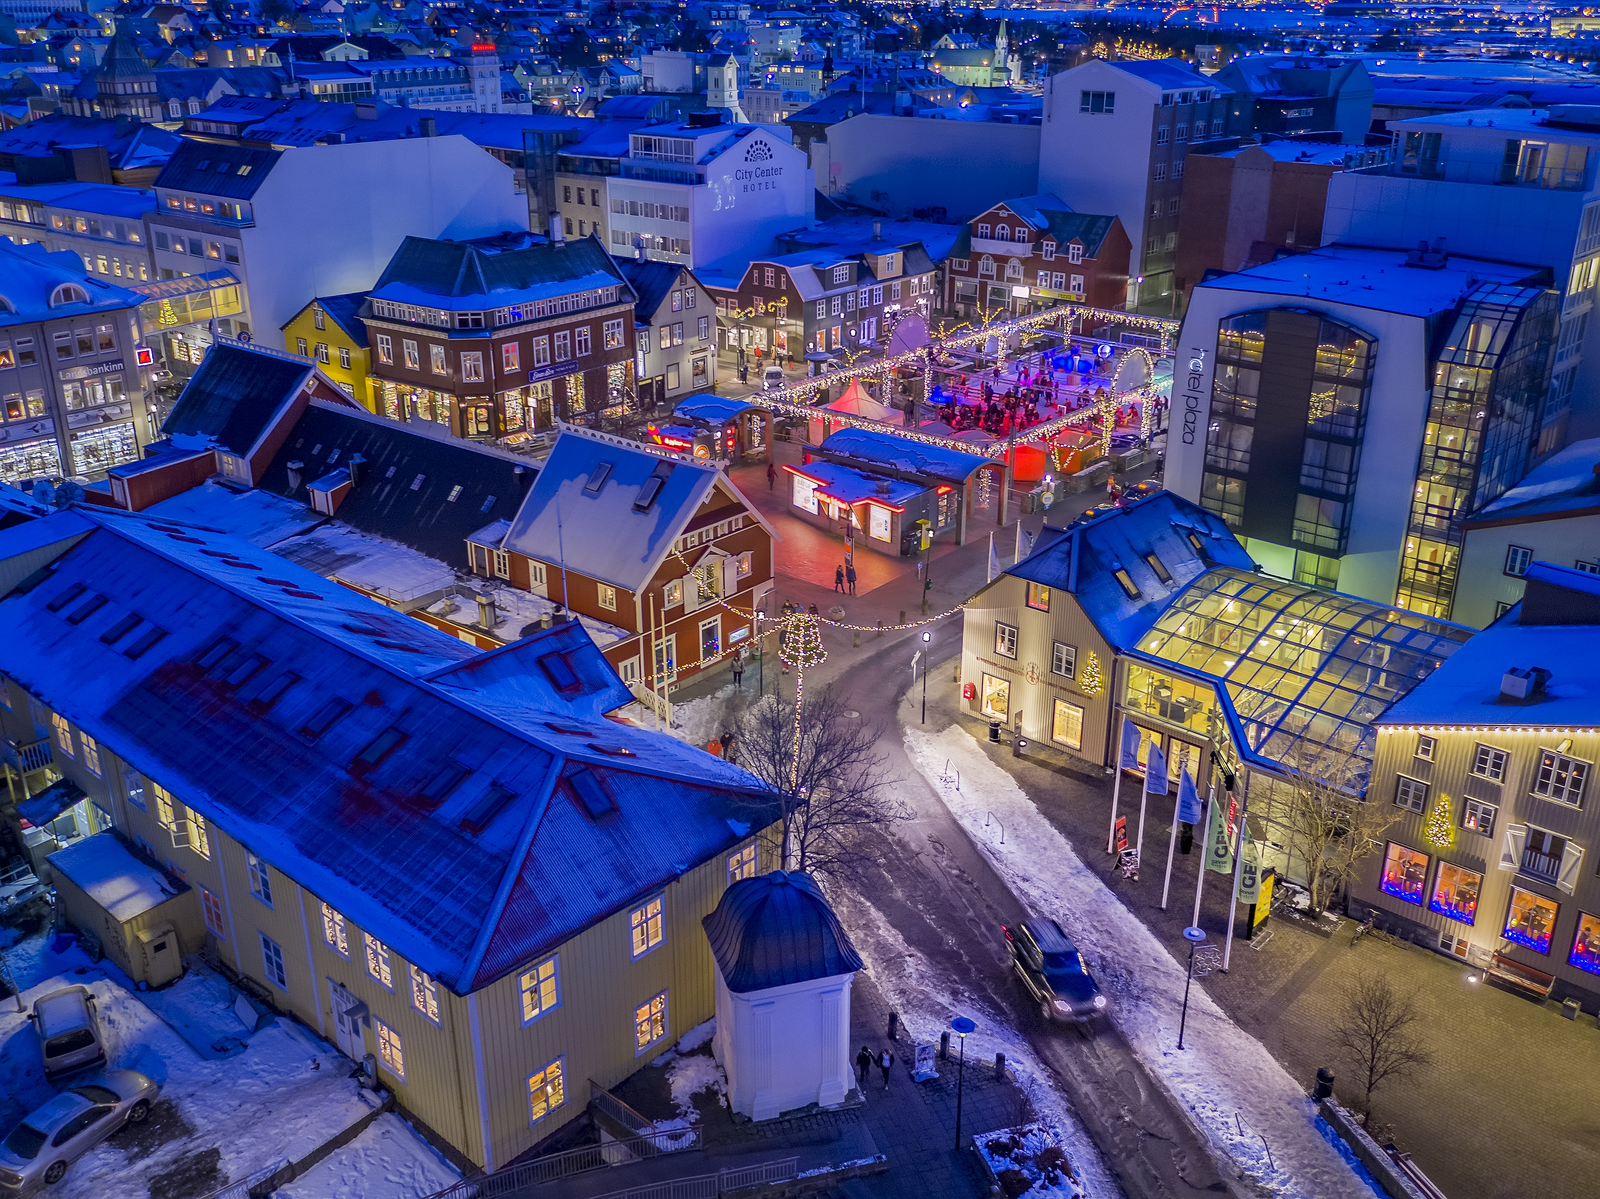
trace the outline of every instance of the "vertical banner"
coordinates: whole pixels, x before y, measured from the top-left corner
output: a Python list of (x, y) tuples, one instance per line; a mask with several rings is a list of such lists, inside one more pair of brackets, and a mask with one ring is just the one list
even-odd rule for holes
[[(1205, 865), (1205, 869), (1231, 876), (1234, 867), (1231, 837), (1231, 811), (1225, 819), (1222, 803), (1214, 803), (1211, 807), (1208, 853)], [(1232, 797), (1229, 797), (1231, 807)]]

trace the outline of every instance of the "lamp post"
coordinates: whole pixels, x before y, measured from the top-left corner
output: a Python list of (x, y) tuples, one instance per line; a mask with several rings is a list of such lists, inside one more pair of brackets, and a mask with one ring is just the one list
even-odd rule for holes
[(956, 1117), (955, 1148), (959, 1152), (961, 1145), (962, 1104), (964, 1077), (964, 1051), (965, 1037), (976, 1029), (975, 1021), (963, 1016), (958, 1016), (952, 1020), (951, 1028), (960, 1036), (960, 1060), (958, 1068), (958, 1097)]
[(1180, 1025), (1180, 1034), (1177, 1047), (1182, 1050), (1190, 988), (1195, 970), (1195, 949), (1204, 941), (1206, 933), (1196, 926), (1185, 927), (1182, 934), (1189, 945), (1189, 955), (1185, 990)]
[(924, 518), (915, 522), (920, 530), (920, 549), (924, 552), (922, 613), (927, 614), (929, 606), (929, 592), (931, 588), (931, 548), (933, 541), (932, 525), (930, 519)]
[(931, 641), (931, 631), (924, 630), (921, 635), (924, 649), (922, 701), (922, 712), (921, 723), (926, 724), (926, 709), (927, 687), (926, 682), (931, 659), (930, 645)]

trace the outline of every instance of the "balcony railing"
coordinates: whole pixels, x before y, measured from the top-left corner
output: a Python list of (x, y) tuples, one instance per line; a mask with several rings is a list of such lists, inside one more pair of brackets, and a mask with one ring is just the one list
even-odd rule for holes
[(1587, 169), (1571, 169), (1551, 167), (1519, 174), (1515, 167), (1483, 162), (1453, 162), (1444, 159), (1426, 160), (1398, 161), (1354, 168), (1354, 174), (1408, 177), (1424, 180), (1484, 185), (1521, 187), (1546, 190), (1581, 191), (1587, 189)]
[(22, 775), (47, 768), (53, 764), (53, 751), (50, 739), (46, 737), (32, 742), (21, 744), (9, 739), (3, 743), (4, 762)]

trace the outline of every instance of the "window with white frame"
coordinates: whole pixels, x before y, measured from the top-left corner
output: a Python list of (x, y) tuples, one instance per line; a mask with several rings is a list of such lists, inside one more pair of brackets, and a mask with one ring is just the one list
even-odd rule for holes
[(1507, 576), (1522, 577), (1531, 563), (1534, 550), (1525, 546), (1509, 545), (1507, 551), (1503, 572)]
[(1419, 759), (1430, 762), (1434, 760), (1436, 748), (1436, 738), (1426, 735), (1419, 735), (1414, 756)]
[(727, 863), (729, 884), (756, 876), (757, 870), (756, 845), (752, 842), (728, 856)]
[(1017, 654), (1017, 627), (997, 621), (995, 628), (995, 652), (1000, 656), (1015, 660)]
[(370, 934), (363, 932), (366, 968), (369, 975), (387, 990), (393, 991), (393, 976), (388, 948)]
[(483, 367), (483, 356), (481, 351), (461, 353), (461, 379), (465, 382), (479, 382), (484, 380)]
[(68, 758), (75, 758), (74, 740), (72, 727), (69, 721), (61, 714), (52, 712), (50, 718), (59, 750)]
[[(267, 864), (254, 854), (247, 850), (246, 855), (251, 893), (269, 907), (273, 906), (270, 872)], [(162, 793), (158, 787), (157, 792), (158, 802)]]
[(1508, 760), (1508, 755), (1506, 751), (1487, 745), (1477, 744), (1475, 751), (1473, 763), (1471, 770), (1472, 774), (1497, 782), (1503, 782)]
[(663, 991), (635, 1009), (635, 1029), (636, 1053), (645, 1051), (665, 1038), (668, 1030), (667, 992)]
[(393, 364), (392, 338), (388, 335), (380, 334), (376, 336), (379, 364)]
[(86, 732), (79, 730), (78, 732), (84, 763), (87, 769), (97, 777), (102, 777), (102, 771), (97, 741)]
[(564, 1085), (564, 1058), (558, 1058), (530, 1076), (528, 1081), (530, 1112), (530, 1124), (536, 1124), (551, 1112), (564, 1105), (566, 1101)]
[(403, 1046), (402, 1039), (396, 1030), (374, 1016), (372, 1020), (377, 1043), (379, 1063), (399, 1081), (404, 1083), (406, 1079)]
[(617, 595), (615, 587), (607, 584), (597, 584), (598, 605), (603, 609), (614, 611), (617, 605)]
[(592, 326), (584, 325), (575, 330), (575, 354), (580, 357), (590, 354), (592, 349), (591, 338)]
[(1052, 647), (1051, 673), (1062, 677), (1073, 678), (1076, 673), (1076, 647), (1055, 640)]
[(262, 951), (264, 973), (267, 980), (282, 990), (287, 990), (287, 977), (283, 952), (278, 944), (264, 933), (258, 933)]
[(604, 321), (603, 328), (604, 347), (608, 350), (620, 348), (624, 345), (624, 335), (622, 319)]
[(498, 550), (493, 550), (493, 565), (495, 576), (504, 579), (509, 579), (510, 573), (510, 560), (508, 551)]
[(412, 1005), (423, 1017), (436, 1026), (441, 1024), (440, 1006), (437, 981), (414, 965), (408, 965)]
[(146, 788), (146, 781), (142, 775), (130, 770), (126, 772), (125, 787), (125, 795), (128, 802), (141, 811), (147, 811)]
[(342, 957), (349, 959), (349, 946), (347, 925), (344, 917), (324, 901), (321, 905), (322, 926), (325, 943)]
[(664, 941), (663, 897), (658, 895), (629, 913), (632, 957), (636, 959), (652, 951)]
[(202, 903), (203, 916), (207, 929), (220, 940), (227, 940), (224, 911), (220, 898), (204, 886), (200, 887)]
[(1532, 791), (1537, 796), (1581, 808), (1583, 792), (1590, 764), (1553, 750), (1541, 749)]
[(211, 856), (208, 825), (203, 816), (192, 809), (189, 809), (186, 823), (187, 841), (189, 848), (206, 860), (210, 860)]
[(1430, 786), (1422, 781), (1399, 774), (1398, 778), (1394, 803), (1398, 806), (1417, 813), (1424, 812)]
[(525, 1025), (534, 1021), (560, 1005), (560, 994), (557, 956), (553, 955), (533, 966), (522, 974), (519, 981), (522, 1007), (522, 1018)]
[(1462, 818), (1462, 826), (1485, 836), (1493, 836), (1499, 806), (1472, 798), (1466, 798)]

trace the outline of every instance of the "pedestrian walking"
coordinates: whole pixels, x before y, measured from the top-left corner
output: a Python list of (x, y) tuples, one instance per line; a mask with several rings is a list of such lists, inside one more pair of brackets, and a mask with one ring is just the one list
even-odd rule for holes
[(734, 685), (742, 692), (742, 679), (745, 663), (745, 654), (742, 646), (735, 651), (732, 662), (732, 674)]
[(738, 368), (739, 379), (741, 384), (748, 384), (748, 368), (745, 364), (741, 363)]
[(863, 1091), (867, 1082), (873, 1062), (873, 1056), (868, 1046), (863, 1045), (856, 1058), (856, 1062), (858, 1073), (858, 1083)]
[(887, 1090), (889, 1084), (890, 1070), (895, 1059), (893, 1054), (886, 1048), (879, 1058), (877, 1063), (881, 1072), (883, 1080), (883, 1090)]
[(846, 579), (848, 587), (848, 594), (854, 597), (857, 593), (857, 574), (852, 561), (847, 565), (846, 572)]
[(735, 739), (735, 735), (730, 731), (724, 731), (720, 736), (719, 741), (721, 748), (721, 756), (726, 760), (732, 761), (732, 749)]
[(768, 463), (766, 474), (769, 484), (769, 491), (774, 490), (777, 477), (777, 473), (774, 464)]
[(845, 592), (845, 569), (843, 564), (836, 566), (834, 589), (835, 591), (841, 593)]

